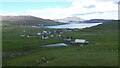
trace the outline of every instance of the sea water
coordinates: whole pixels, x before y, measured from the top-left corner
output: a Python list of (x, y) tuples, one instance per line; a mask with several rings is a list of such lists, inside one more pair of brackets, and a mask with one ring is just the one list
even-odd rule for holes
[(40, 26), (37, 28), (48, 28), (61, 29), (67, 28), (72, 29), (79, 28), (77, 29), (87, 28), (101, 24), (103, 23), (76, 23), (78, 24), (74, 23), (72, 23), (70, 24), (59, 25), (51, 26)]

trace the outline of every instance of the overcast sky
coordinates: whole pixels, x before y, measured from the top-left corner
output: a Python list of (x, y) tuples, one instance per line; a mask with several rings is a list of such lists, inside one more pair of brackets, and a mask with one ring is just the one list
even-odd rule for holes
[(19, 2), (15, 0), (4, 0), (0, 2), (1, 6), (0, 15), (30, 15), (43, 18), (48, 19), (56, 19), (68, 17), (73, 16), (77, 16), (83, 19), (118, 19), (118, 1), (120, 0), (40, 0), (42, 1), (38, 0), (29, 0), (29, 3), (27, 0), (23, 1), (25, 0), (19, 0)]

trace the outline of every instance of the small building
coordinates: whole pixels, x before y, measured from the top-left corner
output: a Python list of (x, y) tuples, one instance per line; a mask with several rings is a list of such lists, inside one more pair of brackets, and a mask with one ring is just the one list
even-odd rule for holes
[(42, 34), (48, 34), (48, 31), (42, 31)]
[(54, 35), (49, 35), (52, 37), (54, 37)]
[(78, 43), (85, 43), (87, 41), (83, 39), (75, 39), (75, 41), (73, 42)]
[(37, 27), (35, 26), (30, 26), (33, 27)]
[(41, 33), (37, 33), (37, 35), (41, 35)]
[(48, 39), (48, 36), (43, 36), (40, 38), (44, 39)]
[(57, 35), (60, 37), (61, 37), (61, 35)]
[(50, 30), (49, 32), (48, 30), (47, 34), (51, 34)]
[(43, 31), (43, 33), (47, 33), (47, 31)]
[(89, 42), (84, 39), (75, 39), (74, 42), (71, 43), (74, 45), (78, 45), (82, 46), (89, 43)]

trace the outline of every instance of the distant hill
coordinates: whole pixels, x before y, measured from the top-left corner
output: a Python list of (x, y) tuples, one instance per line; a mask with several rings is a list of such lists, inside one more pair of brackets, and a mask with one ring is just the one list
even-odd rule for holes
[(61, 19), (58, 19), (54, 20), (54, 21), (66, 23), (82, 23), (84, 20), (78, 17), (74, 16), (73, 17), (69, 17)]
[(2, 23), (12, 24), (17, 25), (30, 25), (34, 26), (39, 25), (57, 25), (61, 23), (57, 22), (56, 22), (52, 20), (39, 18), (38, 17), (30, 16), (0, 16), (0, 20), (2, 20)]
[(94, 23), (105, 22), (109, 22), (113, 20), (109, 20), (101, 19), (92, 19), (90, 20), (86, 20), (83, 22), (90, 23)]

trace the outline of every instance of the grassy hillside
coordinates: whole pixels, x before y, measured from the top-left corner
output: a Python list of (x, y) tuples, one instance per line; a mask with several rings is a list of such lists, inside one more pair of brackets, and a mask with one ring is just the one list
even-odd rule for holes
[[(66, 36), (71, 36), (75, 38), (80, 38), (87, 39), (90, 43), (86, 46), (77, 46), (59, 47), (40, 47), (46, 44), (49, 44), (63, 42), (56, 38), (50, 38), (46, 40), (44, 40), (37, 38), (33, 38), (27, 39), (29, 38), (23, 38), (19, 36), (22, 34), (23, 34), (23, 30), (26, 30), (26, 34), (32, 34), (36, 36), (38, 31), (39, 32), (40, 32), (44, 30), (55, 30), (53, 29), (48, 29), (34, 28), (27, 26), (17, 26), (13, 25), (3, 24), (3, 35), (2, 39), (3, 51), (3, 65), (5, 66), (9, 65), (7, 66), (117, 66), (118, 64), (118, 25), (117, 21), (112, 21), (114, 22), (104, 23), (102, 25), (91, 27), (93, 28), (87, 28), (83, 30), (76, 29), (79, 31), (75, 32), (70, 32), (64, 33), (61, 35)], [(49, 62), (47, 63), (42, 61), (42, 57), (45, 57)], [(14, 55), (15, 53), (15, 57), (10, 55)], [(19, 55), (16, 55), (17, 54)]]
[(0, 16), (0, 20), (2, 20), (2, 23), (10, 24), (17, 25), (24, 25), (31, 26), (29, 25), (34, 26), (35, 26), (38, 25), (36, 26), (41, 25), (57, 25), (61, 23), (57, 22), (47, 19), (44, 19), (32, 16)]

